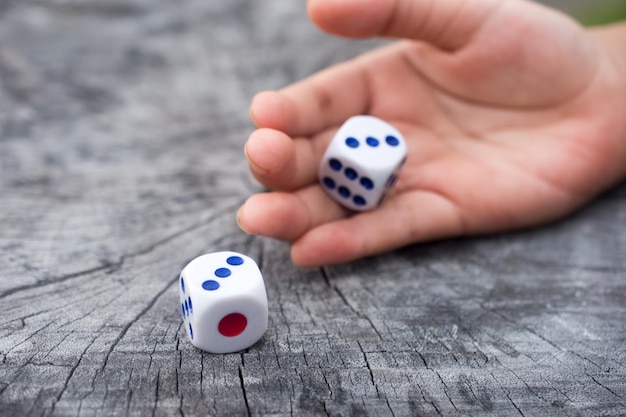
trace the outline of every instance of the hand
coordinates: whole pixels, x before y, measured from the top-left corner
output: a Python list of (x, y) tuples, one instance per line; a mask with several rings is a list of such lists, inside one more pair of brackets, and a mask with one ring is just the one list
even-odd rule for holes
[[(379, 36), (405, 39), (328, 69), (277, 92), (262, 92), (252, 100), (250, 112), (258, 129), (251, 134), (245, 148), (251, 171), (258, 180), (274, 192), (253, 195), (238, 212), (238, 222), (245, 231), (292, 242), (292, 259), (297, 265), (312, 266), (344, 262), (418, 242), (462, 235), (489, 233), (543, 224), (570, 213), (626, 175), (626, 87), (609, 46), (610, 29), (587, 32), (568, 17), (543, 6), (520, 0), (375, 0), (310, 0), (308, 4), (311, 20), (330, 33), (353, 38)], [(317, 166), (333, 134), (348, 117), (358, 114), (372, 114), (398, 127), (408, 142), (409, 156), (396, 185), (383, 204), (373, 211), (355, 214), (344, 209), (328, 197), (317, 183)]]

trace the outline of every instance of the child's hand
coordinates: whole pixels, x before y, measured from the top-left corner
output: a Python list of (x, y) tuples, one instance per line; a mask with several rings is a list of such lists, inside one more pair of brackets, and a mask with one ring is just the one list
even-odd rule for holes
[[(624, 77), (608, 47), (611, 29), (588, 33), (564, 15), (536, 4), (518, 0), (309, 0), (309, 13), (314, 22), (330, 33), (355, 38), (375, 36), (409, 38), (327, 70), (277, 92), (262, 92), (252, 100), (251, 115), (258, 128), (245, 146), (254, 177), (275, 192), (253, 195), (237, 214), (240, 225), (246, 231), (293, 242), (292, 259), (297, 264), (310, 266), (343, 262), (397, 248), (411, 243), (461, 235), (487, 233), (541, 224), (563, 216), (626, 176), (626, 91)], [(318, 164), (332, 135), (348, 117), (358, 114), (372, 114), (396, 126), (408, 141), (409, 155), (397, 184), (379, 209), (352, 215), (325, 195), (316, 178)]]

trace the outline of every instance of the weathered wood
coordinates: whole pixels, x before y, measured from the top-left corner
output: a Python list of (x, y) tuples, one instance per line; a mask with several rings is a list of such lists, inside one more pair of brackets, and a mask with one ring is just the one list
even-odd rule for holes
[[(235, 211), (248, 195), (261, 189), (248, 174), (241, 147), (252, 127), (247, 114), (248, 101), (259, 89), (278, 88), (371, 47), (374, 42), (352, 42), (330, 38), (316, 31), (306, 18), (303, 2), (281, 0), (91, 1), (52, 0), (44, 2), (0, 2), (0, 416), (182, 415), (371, 415), (623, 415), (626, 411), (626, 186), (621, 185), (565, 221), (532, 231), (419, 245), (346, 265), (320, 269), (299, 269), (290, 263), (286, 244), (243, 234), (235, 224)], [(184, 264), (201, 253), (227, 249), (246, 253), (258, 261), (265, 276), (270, 306), (270, 326), (263, 340), (243, 353), (213, 356), (194, 349), (185, 338), (178, 309), (176, 279)]]

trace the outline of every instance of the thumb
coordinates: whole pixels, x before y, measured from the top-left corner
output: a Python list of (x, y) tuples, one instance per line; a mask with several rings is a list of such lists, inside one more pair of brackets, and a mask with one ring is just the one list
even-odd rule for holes
[(425, 41), (443, 50), (455, 50), (465, 45), (473, 35), (503, 2), (502, 0), (333, 0), (309, 0), (307, 6), (311, 20), (323, 30), (335, 35), (351, 38), (384, 37), (403, 38)]

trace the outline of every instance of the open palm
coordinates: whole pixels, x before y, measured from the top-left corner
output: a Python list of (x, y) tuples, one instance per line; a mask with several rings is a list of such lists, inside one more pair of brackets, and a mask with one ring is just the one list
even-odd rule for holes
[[(322, 72), (278, 92), (263, 92), (254, 99), (250, 110), (257, 127), (245, 147), (253, 175), (274, 192), (255, 195), (240, 210), (238, 218), (243, 230), (293, 242), (292, 257), (295, 263), (310, 266), (348, 261), (417, 242), (453, 236), (494, 232), (540, 224), (565, 215), (626, 175), (626, 122), (623, 117), (626, 95), (614, 94), (623, 82), (608, 51), (602, 47), (603, 32), (589, 34), (564, 15), (522, 0), (489, 0), (471, 1), (449, 0), (359, 1), (320, 0), (308, 2), (311, 18), (326, 31), (348, 37), (388, 36), (406, 39)], [(408, 158), (397, 184), (382, 206), (371, 212), (352, 214), (332, 201), (315, 181), (318, 164), (334, 132), (349, 116), (368, 113), (390, 122), (404, 134), (409, 148)]]

